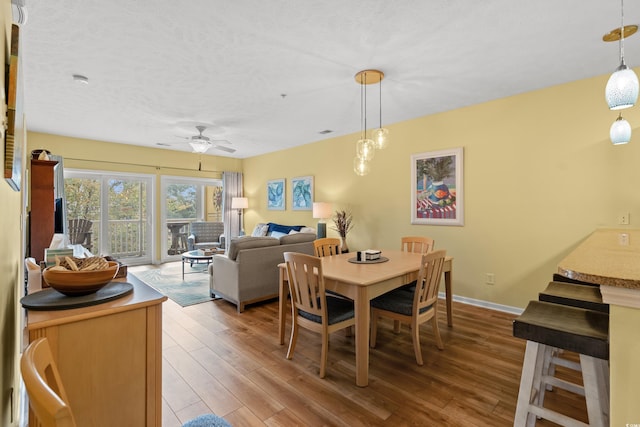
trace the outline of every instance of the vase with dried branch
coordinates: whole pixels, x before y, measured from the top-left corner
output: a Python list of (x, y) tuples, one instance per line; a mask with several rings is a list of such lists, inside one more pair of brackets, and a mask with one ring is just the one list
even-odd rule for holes
[(350, 231), (353, 226), (352, 219), (352, 215), (350, 211), (342, 210), (337, 210), (333, 219), (335, 227), (332, 227), (332, 229), (338, 232), (340, 236), (341, 240), (341, 250), (343, 254), (349, 252), (346, 240), (347, 233)]

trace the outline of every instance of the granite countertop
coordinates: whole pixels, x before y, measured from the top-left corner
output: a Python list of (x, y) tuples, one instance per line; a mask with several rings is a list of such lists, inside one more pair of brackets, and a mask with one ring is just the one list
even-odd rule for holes
[(566, 277), (601, 285), (640, 290), (640, 230), (630, 229), (600, 229), (593, 233), (573, 251), (558, 264), (558, 273)]

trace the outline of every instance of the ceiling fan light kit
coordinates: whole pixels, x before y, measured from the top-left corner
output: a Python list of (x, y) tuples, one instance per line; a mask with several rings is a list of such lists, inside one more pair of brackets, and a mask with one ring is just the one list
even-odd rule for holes
[[(611, 31), (603, 36), (603, 41), (608, 42), (619, 41), (620, 53), (620, 64), (608, 80), (605, 90), (605, 96), (608, 106), (612, 110), (620, 110), (633, 107), (637, 101), (639, 92), (639, 81), (635, 72), (626, 65), (624, 57), (624, 39), (636, 33), (638, 26), (634, 25), (624, 26), (624, 0), (621, 0), (621, 26)], [(620, 114), (610, 128), (610, 137), (613, 145), (619, 145), (629, 143), (631, 135), (631, 128), (628, 122)]]
[(202, 134), (206, 130), (206, 126), (199, 125), (195, 126), (198, 131), (200, 133), (189, 138), (189, 143), (194, 153), (199, 153), (201, 154), (206, 152), (212, 147), (217, 149), (231, 153), (235, 152), (236, 150), (232, 148), (220, 146), (218, 143), (228, 141), (213, 141), (208, 137)]
[[(376, 149), (385, 149), (388, 145), (389, 135), (389, 131), (382, 127), (382, 106), (381, 89), (384, 73), (378, 70), (370, 69), (358, 72), (355, 76), (356, 82), (361, 85), (361, 137), (356, 144), (356, 156), (354, 159), (354, 171), (358, 176), (363, 176), (369, 173), (370, 169), (370, 161), (373, 159)], [(379, 128), (372, 131), (372, 138), (367, 138), (367, 126), (366, 122), (367, 118), (367, 99), (366, 101), (367, 93), (366, 86), (372, 84), (379, 84)]]

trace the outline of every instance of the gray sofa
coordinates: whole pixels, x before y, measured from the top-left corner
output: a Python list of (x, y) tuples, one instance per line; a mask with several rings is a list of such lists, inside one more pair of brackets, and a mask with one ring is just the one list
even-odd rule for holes
[(220, 248), (224, 248), (224, 222), (211, 222), (201, 221), (199, 222), (192, 222), (190, 225), (190, 233), (187, 239), (187, 247), (189, 251), (197, 249)]
[(232, 239), (225, 255), (213, 255), (213, 261), (209, 266), (210, 292), (230, 302), (236, 304), (238, 312), (244, 311), (244, 305), (278, 297), (279, 290), (278, 283), (279, 277), (278, 264), (284, 262), (283, 252), (298, 252), (313, 255), (313, 242), (316, 238), (315, 233), (297, 233), (283, 236), (279, 238), (271, 237), (244, 237)]

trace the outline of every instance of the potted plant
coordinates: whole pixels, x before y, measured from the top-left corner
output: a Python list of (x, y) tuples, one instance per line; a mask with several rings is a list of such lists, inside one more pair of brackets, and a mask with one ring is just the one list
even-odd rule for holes
[(333, 220), (335, 227), (331, 227), (339, 233), (341, 240), (341, 252), (344, 253), (349, 252), (349, 250), (346, 242), (346, 238), (347, 234), (353, 226), (352, 219), (352, 215), (350, 211), (340, 210), (335, 213)]

